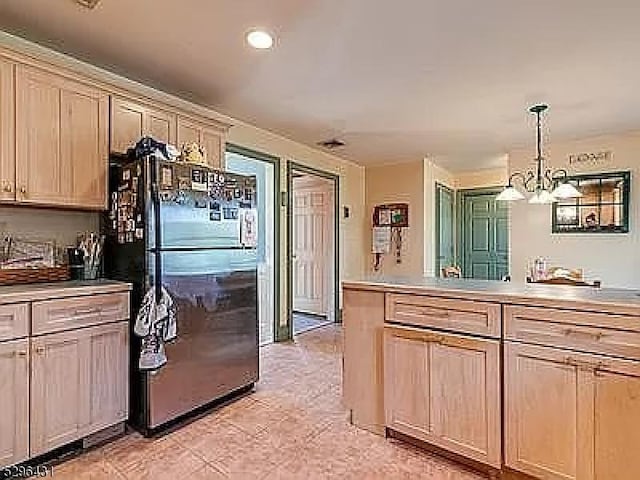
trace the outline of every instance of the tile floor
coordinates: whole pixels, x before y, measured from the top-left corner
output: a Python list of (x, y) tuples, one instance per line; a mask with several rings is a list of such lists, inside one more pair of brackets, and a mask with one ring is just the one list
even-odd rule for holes
[(293, 334), (296, 335), (333, 323), (325, 316), (307, 314), (300, 312), (293, 312)]
[(348, 423), (346, 411), (341, 403), (341, 329), (331, 325), (300, 335), (294, 343), (268, 345), (261, 349), (261, 379), (255, 393), (209, 414), (178, 430), (156, 439), (146, 439), (137, 434), (132, 434), (54, 467), (52, 476), (57, 480), (152, 480), (258, 479), (401, 479), (476, 480), (484, 478), (410, 446), (357, 429)]

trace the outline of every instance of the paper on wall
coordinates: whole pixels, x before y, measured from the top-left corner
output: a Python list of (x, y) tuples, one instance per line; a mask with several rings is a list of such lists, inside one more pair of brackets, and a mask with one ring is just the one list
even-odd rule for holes
[(373, 232), (372, 253), (380, 253), (382, 254), (390, 252), (391, 242), (391, 227), (387, 226), (385, 227), (373, 227)]

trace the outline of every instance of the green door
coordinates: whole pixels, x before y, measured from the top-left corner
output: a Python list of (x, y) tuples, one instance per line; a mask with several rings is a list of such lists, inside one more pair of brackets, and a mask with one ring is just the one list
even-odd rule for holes
[(508, 247), (509, 243), (508, 214), (508, 207), (506, 202), (496, 202), (496, 192), (468, 193), (462, 192), (462, 218), (461, 226), (462, 238), (461, 247), (463, 251), (463, 273), (465, 278), (471, 278), (499, 280), (508, 273)]
[(440, 184), (436, 184), (436, 237), (437, 241), (436, 256), (436, 276), (440, 276), (441, 269), (446, 266), (451, 266), (455, 264), (454, 237), (454, 194), (452, 190)]

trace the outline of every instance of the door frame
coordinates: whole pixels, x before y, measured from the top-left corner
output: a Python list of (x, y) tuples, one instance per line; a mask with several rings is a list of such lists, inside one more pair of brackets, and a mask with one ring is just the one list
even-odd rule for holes
[(441, 268), (439, 255), (440, 247), (440, 229), (441, 225), (440, 208), (441, 205), (439, 191), (444, 190), (448, 191), (451, 195), (453, 204), (452, 213), (452, 226), (453, 258), (454, 263), (458, 263), (457, 226), (457, 191), (439, 182), (435, 182), (435, 220), (434, 218), (435, 228), (435, 276), (438, 277), (441, 275)]
[(294, 171), (308, 174), (323, 178), (332, 182), (334, 190), (334, 247), (333, 251), (334, 259), (333, 265), (334, 271), (333, 299), (334, 303), (334, 323), (341, 323), (339, 302), (340, 296), (339, 286), (340, 282), (340, 270), (339, 257), (340, 247), (339, 243), (340, 197), (340, 176), (330, 172), (315, 168), (293, 161), (287, 161), (287, 195), (286, 199), (287, 213), (287, 318), (286, 327), (282, 333), (288, 341), (293, 338), (293, 296), (292, 292), (293, 280), (293, 264), (292, 260), (293, 254), (293, 175)]
[(466, 231), (464, 222), (465, 210), (465, 206), (464, 206), (466, 198), (475, 196), (491, 194), (498, 195), (505, 187), (493, 186), (491, 187), (486, 187), (456, 190), (456, 202), (457, 206), (456, 211), (457, 219), (456, 223), (457, 227), (457, 258), (463, 275), (466, 270), (465, 257), (466, 259), (464, 242)]
[[(273, 189), (274, 193), (274, 244), (273, 248), (274, 256), (274, 267), (273, 306), (274, 310), (273, 315), (273, 322), (274, 342), (281, 341), (280, 322), (281, 290), (281, 173), (280, 169), (281, 163), (281, 158), (261, 152), (235, 144), (230, 143), (226, 143), (225, 151), (270, 164), (274, 167)], [(226, 158), (224, 169), (226, 170)]]

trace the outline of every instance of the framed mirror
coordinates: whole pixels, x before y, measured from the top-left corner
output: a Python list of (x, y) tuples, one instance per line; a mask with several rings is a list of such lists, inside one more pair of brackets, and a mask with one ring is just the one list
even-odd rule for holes
[(552, 207), (552, 233), (629, 233), (629, 215), (630, 185), (631, 175), (629, 171), (624, 172), (615, 172), (572, 176), (567, 179), (582, 193), (583, 197), (563, 200), (554, 203)]

